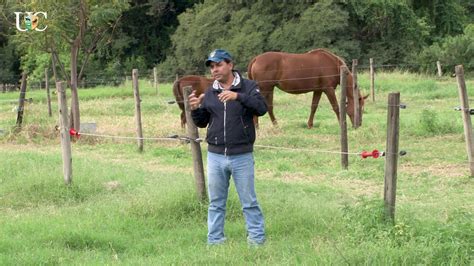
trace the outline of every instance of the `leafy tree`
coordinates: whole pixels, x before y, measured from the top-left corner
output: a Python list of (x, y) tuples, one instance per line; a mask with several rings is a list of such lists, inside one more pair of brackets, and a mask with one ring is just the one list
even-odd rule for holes
[[(20, 72), (19, 67), (20, 63), (19, 58), (15, 49), (15, 45), (9, 40), (11, 35), (13, 34), (13, 28), (8, 21), (8, 19), (5, 15), (1, 15), (0, 18), (0, 83), (17, 83), (20, 76)], [(7, 3), (2, 3), (0, 6), (0, 14), (7, 14), (13, 11)]]
[[(314, 48), (316, 44), (310, 45), (299, 49), (295, 49), (298, 45), (298, 40), (294, 38), (306, 39), (311, 38), (312, 34), (306, 34), (299, 36), (281, 36), (281, 34), (285, 34), (290, 30), (295, 30), (290, 26), (296, 26), (302, 15), (304, 16), (306, 10), (311, 9), (314, 4), (297, 2), (290, 5), (285, 2), (277, 2), (269, 5), (263, 1), (259, 1), (251, 5), (246, 6), (244, 5), (237, 11), (233, 13), (228, 25), (229, 33), (217, 40), (215, 47), (225, 47), (231, 51), (237, 60), (236, 65), (238, 69), (246, 70), (248, 62), (254, 57), (264, 52), (269, 51), (304, 52)], [(287, 26), (293, 22), (295, 25)], [(315, 28), (312, 24), (311, 28)]]
[[(358, 43), (351, 40), (351, 36), (347, 34), (348, 30), (348, 14), (332, 1), (321, 1), (305, 9), (300, 16), (290, 20), (286, 23), (274, 31), (270, 36), (269, 41), (276, 50), (280, 50), (288, 52), (299, 53), (305, 52), (315, 48), (328, 48), (337, 53), (343, 57), (347, 57), (358, 52)], [(345, 47), (341, 47), (340, 43), (349, 43)]]
[(317, 3), (303, 2), (296, 2), (292, 5), (285, 2), (277, 2), (270, 4), (263, 1), (251, 2), (232, 2), (206, 1), (185, 12), (178, 17), (180, 24), (176, 31), (171, 38), (173, 52), (164, 63), (160, 64), (160, 72), (164, 74), (178, 73), (183, 74), (195, 73), (202, 74), (207, 72), (203, 63), (209, 51), (218, 48), (224, 48), (229, 50), (236, 60), (236, 68), (245, 70), (251, 58), (266, 51), (273, 50), (280, 50), (292, 52), (302, 52), (323, 46), (333, 49), (340, 46), (339, 52), (357, 51), (357, 44), (349, 48), (343, 45), (344, 41), (351, 43), (350, 36), (339, 36), (337, 32), (342, 31), (347, 24), (347, 13), (343, 12), (333, 1), (325, 0)]
[(167, 59), (161, 69), (166, 68), (167, 64), (172, 65), (172, 69), (176, 70), (179, 74), (196, 73), (204, 73), (203, 61), (205, 57), (213, 47), (218, 38), (225, 35), (228, 29), (225, 26), (229, 21), (231, 17), (233, 4), (229, 2), (221, 3), (208, 1), (204, 3), (195, 5), (194, 9), (190, 9), (178, 16), (180, 24), (176, 31), (171, 37), (174, 54)]
[(355, 39), (359, 41), (361, 46), (361, 53), (369, 57), (377, 58), (378, 63), (402, 63), (412, 51), (418, 51), (425, 45), (427, 36), (429, 35), (429, 28), (425, 20), (418, 18), (412, 9), (406, 2), (395, 0), (366, 0), (362, 1), (350, 0), (346, 8), (350, 14), (350, 24), (352, 27), (351, 31)]
[[(25, 56), (29, 57), (46, 52), (51, 53), (55, 61), (60, 67), (64, 76), (71, 88), (72, 99), (71, 108), (71, 126), (78, 130), (80, 129), (80, 117), (77, 84), (83, 73), (91, 54), (96, 50), (98, 46), (104, 45), (110, 41), (106, 37), (115, 27), (118, 20), (123, 10), (129, 6), (126, 0), (103, 1), (89, 0), (51, 1), (46, 0), (18, 4), (19, 10), (37, 10), (46, 11), (48, 14), (47, 24), (49, 28), (44, 32), (22, 32), (16, 34), (16, 41)], [(67, 73), (59, 55), (69, 53), (69, 68), (70, 74)], [(81, 60), (82, 64), (78, 66), (78, 60)], [(23, 62), (30, 61), (25, 59)]]
[(474, 71), (474, 24), (470, 24), (464, 29), (464, 33), (456, 36), (450, 36), (424, 49), (417, 57), (418, 61), (422, 63), (421, 70), (428, 71), (435, 73), (435, 61), (441, 60), (444, 72), (452, 73), (455, 65), (463, 64), (465, 71)]
[(462, 33), (468, 19), (466, 10), (467, 6), (462, 5), (469, 5), (469, 1), (472, 8), (474, 4), (472, 1), (448, 0), (411, 0), (411, 5), (418, 16), (428, 21), (431, 26), (432, 24), (431, 33), (432, 41), (438, 40), (443, 37), (456, 35)]

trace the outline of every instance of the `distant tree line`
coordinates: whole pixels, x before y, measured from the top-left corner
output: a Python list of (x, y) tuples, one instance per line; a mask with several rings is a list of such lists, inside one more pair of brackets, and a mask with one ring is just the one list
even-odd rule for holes
[[(435, 73), (437, 59), (441, 61), (446, 70), (451, 71), (455, 64), (464, 64), (466, 71), (474, 71), (474, 0), (346, 0), (294, 1), (287, 0), (261, 1), (248, 0), (222, 1), (177, 0), (173, 1), (142, 0), (112, 1), (75, 0), (61, 2), (46, 0), (28, 3), (0, 0), (0, 83), (16, 83), (22, 70), (29, 71), (31, 80), (42, 80), (45, 67), (51, 69), (53, 53), (60, 65), (56, 64), (57, 75), (61, 78), (70, 80), (71, 66), (77, 68), (77, 77), (99, 83), (117, 83), (131, 73), (131, 68), (138, 68), (142, 77), (151, 75), (150, 69), (157, 66), (161, 78), (172, 77), (176, 74), (205, 74), (206, 70), (203, 62), (209, 52), (216, 48), (224, 48), (230, 51), (236, 59), (236, 68), (245, 70), (251, 58), (266, 51), (305, 52), (315, 48), (328, 48), (348, 61), (359, 58), (361, 64), (368, 62), (368, 58), (373, 57), (377, 64), (389, 64), (404, 65), (413, 70)], [(48, 29), (44, 32), (18, 32), (15, 27), (15, 11), (48, 11)], [(83, 6), (88, 17), (77, 53), (78, 64), (71, 64), (71, 40), (80, 36), (79, 9), (74, 10), (70, 7)]]

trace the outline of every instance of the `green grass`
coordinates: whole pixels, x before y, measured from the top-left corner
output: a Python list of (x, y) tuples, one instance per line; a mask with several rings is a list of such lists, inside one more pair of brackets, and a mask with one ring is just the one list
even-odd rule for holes
[[(17, 98), (17, 93), (0, 94), (0, 128), (5, 132), (0, 141), (0, 265), (56, 264), (91, 265), (115, 264), (138, 265), (165, 264), (234, 264), (411, 265), (415, 264), (472, 265), (474, 257), (474, 179), (470, 178), (463, 134), (461, 114), (452, 108), (459, 105), (455, 79), (446, 77), (441, 79), (401, 72), (376, 74), (376, 102), (367, 101), (361, 129), (349, 129), (349, 148), (351, 152), (385, 148), (387, 96), (390, 92), (401, 91), (401, 101), (409, 107), (401, 110), (400, 149), (408, 152), (399, 162), (396, 219), (394, 225), (383, 221), (384, 159), (367, 159), (351, 156), (349, 170), (341, 170), (340, 155), (320, 151), (339, 151), (338, 123), (326, 97), (321, 100), (313, 130), (305, 127), (312, 95), (291, 95), (275, 91), (275, 114), (280, 125), (273, 128), (267, 116), (260, 119), (257, 144), (306, 149), (314, 151), (296, 151), (255, 148), (257, 193), (265, 215), (268, 241), (263, 248), (251, 248), (246, 245), (245, 227), (239, 201), (233, 186), (229, 197), (226, 224), (227, 244), (212, 248), (206, 245), (207, 205), (196, 202), (190, 146), (182, 143), (146, 141), (144, 153), (138, 153), (135, 141), (125, 140), (97, 139), (85, 136), (73, 143), (73, 186), (66, 187), (63, 181), (60, 142), (54, 127), (57, 123), (56, 95), (52, 95), (54, 115), (51, 119), (47, 114), (45, 91), (27, 92), (27, 98), (33, 97), (33, 102), (26, 107), (23, 129), (19, 134), (9, 133), (16, 121), (16, 113), (10, 110), (16, 105), (2, 100)], [(82, 122), (97, 122), (98, 133), (134, 137), (134, 101), (131, 85), (79, 90)], [(180, 128), (179, 111), (176, 105), (168, 105), (167, 101), (173, 98), (170, 84), (159, 85), (159, 95), (147, 82), (141, 81), (143, 135), (159, 137), (186, 133)], [(369, 85), (367, 73), (359, 76), (361, 86), (367, 93)], [(474, 82), (471, 78), (467, 83), (468, 89), (474, 88)], [(207, 145), (203, 145), (204, 160)]]

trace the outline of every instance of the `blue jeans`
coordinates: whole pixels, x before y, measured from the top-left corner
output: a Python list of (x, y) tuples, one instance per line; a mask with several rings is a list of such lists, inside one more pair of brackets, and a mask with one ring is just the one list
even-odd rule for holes
[(208, 166), (207, 164), (209, 197), (210, 202), (208, 210), (208, 244), (217, 244), (225, 241), (224, 230), (224, 223), (230, 176), (232, 175), (234, 182), (242, 207), (245, 219), (248, 238), (249, 242), (255, 244), (263, 244), (265, 240), (264, 223), (264, 218), (260, 207), (257, 201), (254, 185), (254, 160), (252, 152), (235, 155), (224, 155), (208, 152)]

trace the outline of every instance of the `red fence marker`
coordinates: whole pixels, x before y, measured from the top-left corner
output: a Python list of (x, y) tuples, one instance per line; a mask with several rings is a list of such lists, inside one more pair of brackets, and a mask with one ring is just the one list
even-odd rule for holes
[[(376, 158), (383, 157), (387, 154), (383, 151), (379, 151), (376, 149), (372, 150), (374, 151), (362, 151), (360, 154), (363, 159), (365, 159), (369, 157), (373, 157), (374, 159)], [(408, 153), (404, 150), (400, 150), (398, 154), (401, 156), (404, 156)]]
[(380, 152), (376, 149), (371, 152), (365, 151), (363, 151), (361, 152), (361, 156), (364, 160), (365, 159), (369, 157), (373, 157), (375, 159), (381, 156), (383, 156), (386, 154), (382, 151), (383, 152)]
[(78, 138), (80, 137), (80, 133), (73, 128), (71, 128), (69, 132), (71, 136), (76, 136)]

